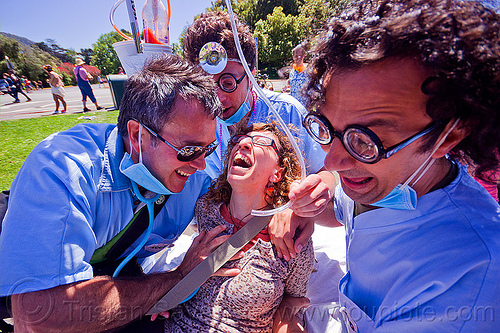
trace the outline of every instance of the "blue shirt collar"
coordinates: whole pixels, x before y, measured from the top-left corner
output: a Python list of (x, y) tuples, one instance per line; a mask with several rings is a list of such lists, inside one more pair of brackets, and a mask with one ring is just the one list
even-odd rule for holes
[(119, 166), (124, 154), (124, 150), (123, 137), (118, 133), (118, 129), (116, 126), (112, 131), (107, 139), (103, 155), (103, 167), (100, 179), (99, 178), (98, 189), (100, 191), (120, 191), (127, 190), (131, 188), (130, 180), (119, 171)]

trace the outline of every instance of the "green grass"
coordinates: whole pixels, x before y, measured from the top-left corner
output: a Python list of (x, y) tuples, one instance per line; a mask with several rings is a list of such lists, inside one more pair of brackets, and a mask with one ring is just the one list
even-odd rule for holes
[(53, 133), (65, 130), (79, 123), (117, 123), (118, 111), (109, 111), (107, 112), (100, 112), (86, 113), (84, 117), (91, 117), (95, 116), (96, 118), (91, 120), (81, 119), (82, 114), (73, 114), (25, 119), (0, 121), (0, 190), (9, 189), (17, 173), (28, 155), (35, 146), (42, 140)]

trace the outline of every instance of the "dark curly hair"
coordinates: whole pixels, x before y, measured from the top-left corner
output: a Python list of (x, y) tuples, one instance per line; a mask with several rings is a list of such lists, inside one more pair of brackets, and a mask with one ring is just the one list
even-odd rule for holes
[[(354, 70), (387, 58), (412, 58), (418, 60), (434, 74), (422, 83), (422, 92), (429, 96), (425, 111), (435, 122), (444, 120), (441, 130), (450, 119), (460, 118), (463, 125), (470, 134), (449, 152), (453, 157), (477, 166), (476, 175), (487, 180), (489, 171), (499, 169), (500, 117), (500, 15), (477, 2), (452, 0), (363, 0), (352, 5), (339, 18), (332, 18), (318, 39), (314, 58), (309, 67), (311, 79), (307, 88), (312, 99), (307, 108), (320, 110), (323, 103), (326, 88), (323, 84), (326, 77), (336, 70)], [(442, 131), (436, 131), (429, 136), (422, 150), (428, 150)]]
[[(183, 55), (191, 64), (199, 64), (199, 53), (201, 48), (208, 42), (218, 42), (225, 48), (228, 58), (239, 59), (232, 32), (230, 17), (228, 13), (223, 11), (210, 11), (202, 14), (187, 30), (184, 40)], [(251, 70), (256, 66), (256, 47), (254, 39), (248, 26), (240, 22), (235, 15), (235, 21), (242, 50), (246, 60)]]
[[(279, 154), (279, 165), (284, 171), (282, 179), (274, 184), (274, 190), (271, 195), (267, 198), (269, 204), (278, 207), (288, 202), (288, 195), (291, 183), (295, 180), (299, 179), (301, 168), (298, 159), (292, 146), (287, 136), (280, 131), (275, 120), (271, 123), (256, 123), (246, 127), (239, 127), (235, 135), (248, 133), (256, 131), (257, 132), (268, 131), (274, 134), (278, 139), (277, 146)], [(230, 142), (224, 157), (224, 169), (217, 179), (213, 180), (206, 196), (205, 200), (217, 203), (222, 203), (229, 204), (232, 189), (227, 179), (229, 160), (232, 150), (236, 144)]]

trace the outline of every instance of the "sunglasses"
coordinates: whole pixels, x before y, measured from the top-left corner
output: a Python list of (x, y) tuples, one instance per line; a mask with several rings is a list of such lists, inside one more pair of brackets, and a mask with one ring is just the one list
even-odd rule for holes
[(202, 146), (185, 146), (179, 149), (174, 146), (158, 134), (142, 123), (143, 127), (150, 132), (150, 134), (157, 138), (164, 143), (173, 149), (177, 152), (177, 159), (182, 162), (187, 162), (192, 161), (196, 159), (205, 153), (205, 158), (214, 152), (219, 143), (215, 141), (204, 147)]

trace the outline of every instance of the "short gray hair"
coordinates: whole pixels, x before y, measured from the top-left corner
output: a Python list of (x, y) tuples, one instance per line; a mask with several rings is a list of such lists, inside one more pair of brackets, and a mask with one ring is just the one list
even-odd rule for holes
[(155, 131), (160, 131), (170, 118), (173, 113), (172, 107), (177, 97), (181, 97), (185, 102), (193, 98), (203, 105), (206, 114), (214, 118), (220, 115), (222, 108), (216, 93), (216, 85), (212, 78), (198, 67), (193, 67), (177, 55), (161, 55), (151, 58), (139, 73), (133, 75), (126, 81), (124, 94), (121, 102), (118, 123), (119, 133), (124, 137), (128, 137), (127, 124), (129, 120), (134, 119)]

